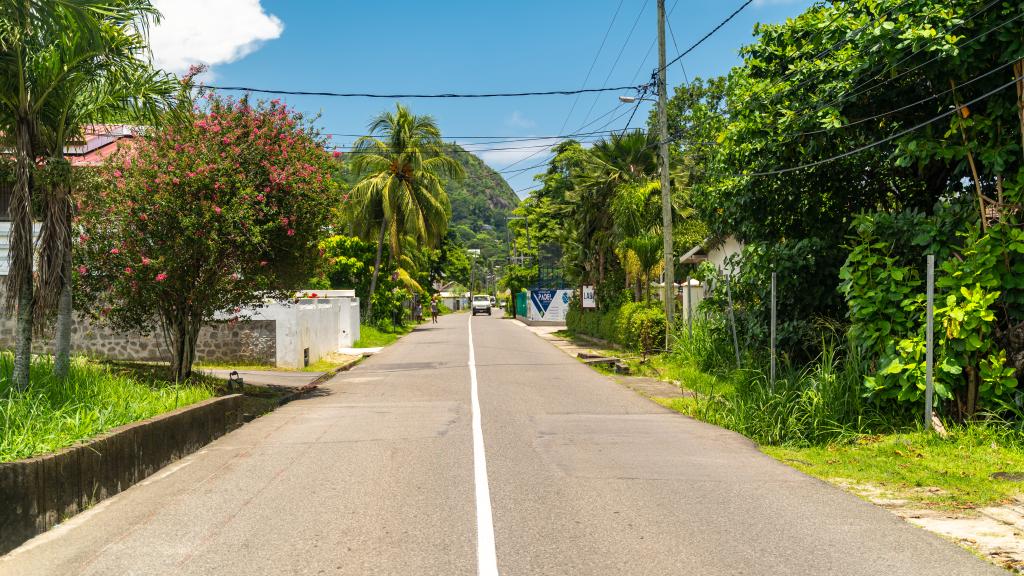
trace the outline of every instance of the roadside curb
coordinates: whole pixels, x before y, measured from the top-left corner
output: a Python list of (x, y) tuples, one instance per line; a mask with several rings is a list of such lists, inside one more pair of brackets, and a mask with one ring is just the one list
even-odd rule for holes
[(212, 398), (109, 430), (87, 440), (51, 453), (0, 464), (0, 554), (7, 553), (38, 534), (42, 534), (57, 524), (142, 481), (166, 466), (199, 450), (206, 445), (243, 425), (242, 395), (234, 394)]
[(351, 369), (363, 360), (366, 356), (360, 356), (352, 359), (331, 370), (320, 375), (308, 384), (297, 389), (292, 393), (284, 396), (278, 400), (277, 406), (280, 407), (309, 393), (315, 390), (321, 385), (340, 373)]

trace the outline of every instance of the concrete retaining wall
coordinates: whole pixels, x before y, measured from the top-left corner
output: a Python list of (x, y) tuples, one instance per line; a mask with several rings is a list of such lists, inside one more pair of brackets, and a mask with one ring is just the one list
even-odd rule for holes
[(85, 443), (49, 455), (8, 463), (0, 463), (0, 555), (10, 551), (29, 539), (102, 500), (122, 491), (172, 462), (196, 451), (203, 446), (239, 426), (242, 421), (242, 395), (232, 395), (208, 400), (145, 420), (114, 429)]
[[(208, 324), (201, 329), (197, 343), (197, 359), (202, 362), (223, 363), (236, 362), (246, 364), (274, 364), (276, 356), (276, 326), (274, 320), (265, 319), (234, 322), (221, 322)], [(107, 359), (131, 361), (167, 361), (170, 356), (160, 334), (156, 333), (147, 336), (118, 332), (106, 325), (93, 322), (84, 317), (76, 317), (72, 330), (72, 345), (74, 353)], [(15, 318), (0, 318), (0, 349), (13, 349), (16, 324)], [(36, 338), (33, 346), (36, 353), (50, 353), (54, 348), (49, 334), (47, 338)]]

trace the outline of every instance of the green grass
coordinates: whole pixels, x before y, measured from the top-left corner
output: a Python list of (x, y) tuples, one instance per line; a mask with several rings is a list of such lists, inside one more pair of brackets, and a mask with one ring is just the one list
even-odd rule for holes
[(1003, 503), (1024, 492), (1024, 484), (991, 477), (996, 472), (1024, 473), (1024, 434), (1009, 423), (994, 419), (950, 428), (947, 439), (921, 430), (915, 416), (876, 404), (863, 397), (862, 379), (867, 367), (841, 347), (826, 341), (820, 357), (804, 366), (780, 365), (774, 385), (757, 359), (744, 358), (744, 369), (738, 370), (731, 343), (722, 327), (697, 321), (692, 339), (685, 331), (678, 332), (673, 352), (651, 357), (645, 362), (629, 361), (634, 373), (680, 382), (684, 388), (695, 392), (693, 397), (653, 399), (659, 404), (698, 419), (736, 431), (758, 442), (764, 452), (811, 475), (834, 482), (866, 496), (905, 501), (910, 506), (944, 509), (962, 509)]
[(354, 343), (353, 347), (360, 348), (383, 347), (392, 343), (402, 336), (412, 331), (413, 327), (409, 326), (380, 328), (364, 324), (360, 326), (360, 338)]
[(961, 509), (1006, 503), (1021, 492), (1021, 483), (992, 478), (992, 474), (998, 472), (1024, 472), (1024, 454), (1020, 438), (990, 425), (979, 424), (951, 429), (948, 438), (943, 439), (933, 432), (915, 432), (864, 436), (850, 443), (798, 448), (794, 447), (764, 446), (764, 452), (808, 474), (839, 483), (856, 491), (863, 491), (864, 487), (878, 489), (882, 498), (904, 500), (926, 508)]
[(52, 366), (48, 358), (36, 359), (31, 368), (31, 387), (21, 392), (11, 387), (12, 356), (4, 352), (0, 357), (0, 462), (15, 460), (58, 450), (116, 427), (147, 418), (212, 397), (214, 393), (213, 387), (201, 379), (196, 383), (176, 384), (150, 377), (166, 369), (158, 367), (101, 364), (80, 358), (74, 359), (67, 381), (60, 381), (52, 378)]
[(349, 361), (350, 357), (339, 358), (333, 354), (325, 357), (305, 367), (296, 369), (266, 364), (240, 364), (213, 362), (197, 363), (194, 366), (195, 370), (209, 370), (213, 369), (232, 370), (255, 371), (296, 372), (327, 372), (335, 369)]

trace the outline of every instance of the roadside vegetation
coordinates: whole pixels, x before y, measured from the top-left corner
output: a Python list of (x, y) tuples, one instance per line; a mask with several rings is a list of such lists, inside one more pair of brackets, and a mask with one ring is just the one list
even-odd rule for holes
[(360, 325), (360, 337), (353, 346), (357, 348), (366, 348), (381, 347), (389, 345), (396, 341), (402, 336), (412, 331), (412, 325), (403, 324), (398, 326), (386, 325), (382, 326), (364, 325)]
[[(667, 327), (657, 298), (660, 269), (654, 238), (660, 237), (654, 145), (644, 133), (614, 135), (588, 148), (574, 141), (560, 142), (539, 187), (519, 208), (532, 237), (562, 244), (561, 273), (572, 285), (594, 285), (598, 309), (585, 311), (574, 302), (567, 321), (571, 333), (601, 338), (621, 347), (636, 371), (678, 382), (693, 395), (662, 402), (673, 409), (746, 435), (773, 455), (812, 474), (847, 486), (870, 485), (925, 505), (950, 508), (997, 504), (1023, 492), (1016, 473), (1024, 472), (1024, 282), (1024, 45), (1008, 30), (1024, 10), (1022, 2), (857, 1), (816, 5), (784, 23), (757, 26), (755, 42), (741, 50), (742, 63), (722, 78), (699, 78), (677, 87), (668, 105), (675, 256), (690, 255), (676, 270), (677, 280), (698, 279), (703, 299), (695, 309), (691, 335), (685, 315)], [(926, 256), (935, 256), (935, 417), (946, 432), (925, 431)], [(742, 250), (712, 263), (701, 258), (733, 240)], [(773, 378), (770, 367), (773, 333), (777, 367)], [(664, 350), (664, 330), (672, 331), (672, 345)], [(656, 132), (653, 113), (646, 134)]]
[[(13, 356), (6, 352), (0, 358), (0, 462), (11, 461), (58, 450), (114, 428), (214, 397), (214, 388), (207, 383), (192, 381), (179, 384), (135, 370), (78, 358), (71, 361), (67, 378), (59, 379), (52, 376), (52, 363), (47, 359), (38, 359), (32, 363), (31, 385), (23, 391), (12, 385)], [(166, 377), (166, 366), (159, 371)]]

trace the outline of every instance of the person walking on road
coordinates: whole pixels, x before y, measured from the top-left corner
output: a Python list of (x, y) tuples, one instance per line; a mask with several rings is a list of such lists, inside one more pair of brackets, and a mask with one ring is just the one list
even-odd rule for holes
[(437, 323), (438, 319), (439, 311), (439, 304), (436, 297), (431, 299), (431, 303), (430, 307), (432, 320), (432, 323)]

